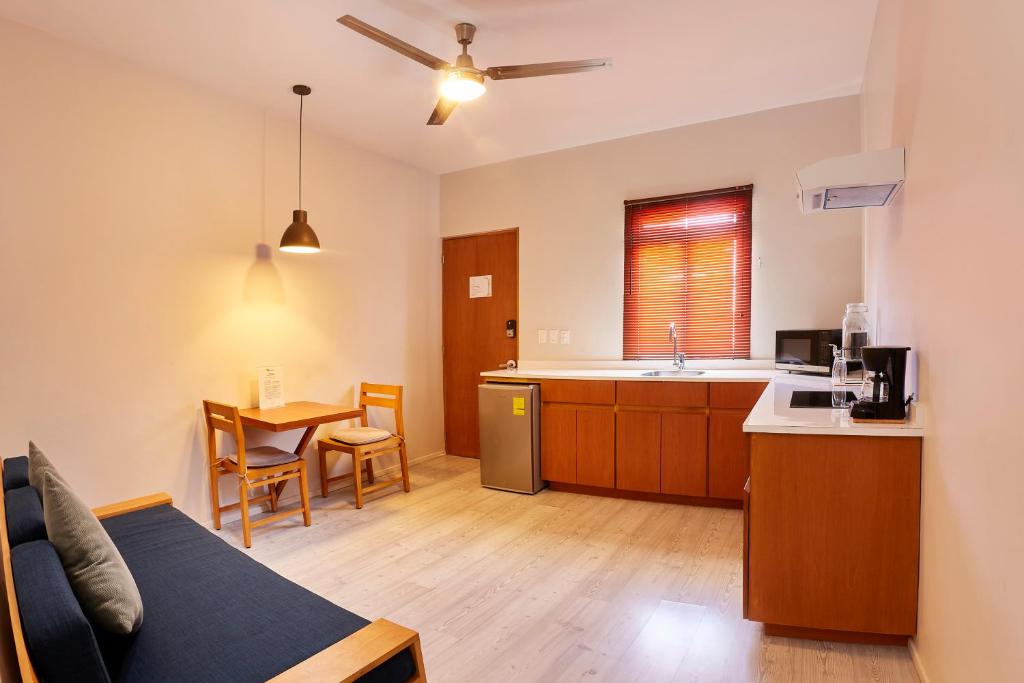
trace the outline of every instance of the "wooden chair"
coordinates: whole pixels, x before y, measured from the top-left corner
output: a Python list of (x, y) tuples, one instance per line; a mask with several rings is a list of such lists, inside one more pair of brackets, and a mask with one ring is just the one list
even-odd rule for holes
[[(306, 463), (299, 455), (271, 446), (262, 446), (246, 450), (243, 428), (237, 407), (204, 400), (203, 404), (208, 436), (209, 470), (214, 527), (219, 530), (221, 526), (221, 512), (240, 508), (245, 548), (250, 548), (252, 529), (302, 512), (306, 527), (311, 525)], [(299, 478), (301, 507), (278, 513), (277, 484)], [(218, 482), (221, 476), (235, 474), (238, 480), (239, 502), (224, 506), (220, 506)], [(223, 457), (217, 456), (216, 431), (226, 432), (235, 438), (237, 452)], [(249, 505), (268, 501), (274, 514), (250, 522)], [(251, 489), (268, 487), (268, 494), (252, 498)]]
[[(402, 386), (362, 383), (360, 391), (360, 426), (341, 429), (331, 437), (319, 440), (317, 446), (320, 468), (321, 490), (323, 498), (328, 495), (330, 483), (352, 477), (354, 483), (356, 508), (363, 508), (363, 495), (402, 482), (405, 493), (411, 491), (402, 409)], [(372, 460), (383, 455), (398, 452), (402, 472), (399, 476), (375, 483)], [(395, 416), (395, 434), (368, 426), (367, 408), (371, 406), (393, 409)], [(327, 477), (327, 454), (332, 451), (348, 453), (352, 460), (352, 473), (331, 477)], [(364, 465), (369, 485), (364, 486), (362, 480)]]

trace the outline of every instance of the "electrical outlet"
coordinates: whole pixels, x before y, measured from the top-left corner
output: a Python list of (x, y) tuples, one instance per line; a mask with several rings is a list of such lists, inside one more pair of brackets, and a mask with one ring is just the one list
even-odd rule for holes
[(559, 340), (560, 344), (565, 345), (570, 345), (570, 330), (561, 330), (559, 334)]
[(537, 342), (540, 344), (546, 344), (548, 340), (548, 334), (546, 329), (537, 329)]
[(548, 333), (548, 342), (552, 344), (559, 344), (559, 338), (558, 333), (560, 332), (556, 329), (549, 329), (547, 335)]

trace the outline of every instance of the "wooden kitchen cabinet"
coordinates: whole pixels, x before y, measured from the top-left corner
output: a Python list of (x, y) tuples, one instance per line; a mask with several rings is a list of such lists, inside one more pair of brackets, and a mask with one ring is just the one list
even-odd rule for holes
[(735, 383), (715, 383), (711, 384), (708, 441), (708, 496), (739, 501), (743, 499), (743, 488), (749, 474), (750, 444), (749, 436), (742, 431), (742, 425), (767, 384), (762, 382), (739, 382)]
[(766, 634), (837, 640), (901, 643), (916, 632), (918, 583), (921, 458), (921, 438), (757, 433), (753, 435), (749, 492), (745, 505), (744, 554), (744, 613), (747, 618), (765, 623)]
[(708, 444), (708, 496), (742, 501), (744, 484), (749, 474), (749, 436), (741, 430), (748, 411), (712, 410), (709, 417)]
[(611, 488), (615, 486), (615, 429), (614, 410), (609, 406), (577, 406), (552, 403), (543, 405), (541, 415), (542, 477), (548, 481)]
[(556, 404), (543, 404), (541, 412), (541, 430), (542, 476), (545, 480), (569, 483), (577, 483), (577, 412), (575, 407)]
[(661, 493), (701, 497), (708, 495), (708, 425), (705, 413), (663, 413), (661, 417)]
[(749, 443), (741, 425), (767, 383), (761, 382), (684, 382), (660, 381), (552, 380), (541, 380), (541, 446), (542, 476), (551, 483), (567, 485), (564, 490), (618, 491), (640, 497), (670, 500), (712, 498), (711, 504), (732, 506), (741, 501), (749, 467)]
[(616, 413), (616, 487), (623, 490), (656, 493), (661, 493), (661, 414), (657, 412), (623, 410)]
[(615, 413), (612, 407), (598, 406), (578, 407), (576, 412), (577, 468), (577, 483), (581, 485), (610, 488), (615, 487)]

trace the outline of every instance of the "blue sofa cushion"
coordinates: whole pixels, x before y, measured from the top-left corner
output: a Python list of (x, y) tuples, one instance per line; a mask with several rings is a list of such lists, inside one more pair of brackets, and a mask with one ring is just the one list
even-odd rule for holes
[[(145, 609), (145, 622), (135, 635), (102, 641), (113, 681), (265, 681), (367, 625), (368, 621), (335, 605), (284, 578), (234, 548), (174, 508), (161, 506), (107, 519), (103, 523), (128, 566), (139, 588)], [(415, 670), (411, 654), (403, 651), (360, 679), (376, 683), (406, 681)]]
[(9, 543), (12, 548), (26, 542), (48, 539), (43, 514), (42, 504), (36, 489), (27, 486), (4, 492), (6, 519)]
[(66, 577), (60, 560), (53, 546), (46, 539), (20, 544), (11, 550), (12, 574), (27, 646), (37, 675), (44, 683), (81, 682), (106, 682), (110, 681), (92, 626), (82, 611)]
[(28, 458), (25, 456), (6, 458), (3, 463), (3, 490), (7, 491), (29, 485), (28, 472)]

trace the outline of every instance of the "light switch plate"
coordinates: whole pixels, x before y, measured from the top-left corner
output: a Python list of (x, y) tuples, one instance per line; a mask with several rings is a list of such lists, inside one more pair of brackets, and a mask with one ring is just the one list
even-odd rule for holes
[(563, 345), (570, 345), (570, 330), (561, 330), (559, 334), (559, 343)]
[(559, 338), (558, 333), (560, 332), (556, 329), (549, 329), (547, 333), (548, 337), (548, 342), (554, 344), (559, 344)]
[(537, 341), (539, 344), (543, 344), (547, 343), (548, 339), (547, 330), (545, 329), (537, 329)]

